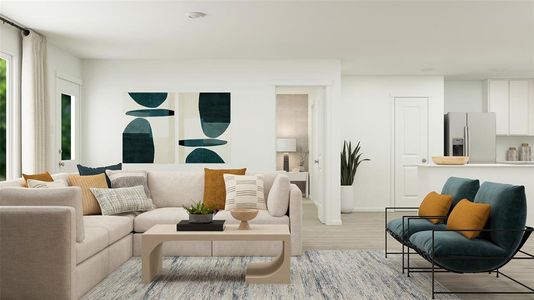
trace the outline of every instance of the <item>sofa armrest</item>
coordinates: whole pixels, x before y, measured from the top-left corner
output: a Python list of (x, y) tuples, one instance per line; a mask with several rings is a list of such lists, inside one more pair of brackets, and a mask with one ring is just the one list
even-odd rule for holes
[(75, 211), (73, 207), (51, 206), (0, 206), (0, 299), (75, 299), (74, 290), (76, 254), (75, 250), (76, 238), (76, 226)]
[(294, 184), (290, 184), (289, 207), (290, 228), (291, 236), (291, 251), (292, 255), (302, 255), (302, 191)]

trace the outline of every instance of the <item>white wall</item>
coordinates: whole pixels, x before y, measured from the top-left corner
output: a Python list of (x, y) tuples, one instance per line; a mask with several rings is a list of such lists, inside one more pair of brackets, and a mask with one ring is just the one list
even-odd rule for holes
[(393, 97), (429, 97), (429, 157), (443, 154), (444, 77), (439, 76), (343, 76), (341, 84), (341, 104), (343, 111), (340, 119), (342, 138), (354, 142), (361, 141), (363, 156), (372, 160), (361, 164), (355, 177), (355, 193), (354, 206), (355, 210), (380, 210), (389, 205), (393, 204), (392, 194), (393, 184), (392, 172), (393, 126)]
[(445, 80), (444, 90), (445, 92), (445, 113), (450, 112), (483, 112), (483, 80), (463, 80), (459, 81), (449, 80)]
[(58, 155), (60, 136), (59, 119), (61, 115), (56, 86), (57, 77), (81, 83), (82, 74), (81, 67), (81, 59), (61, 49), (50, 43), (47, 43), (47, 59), (48, 103), (47, 109), (48, 111), (47, 126), (49, 134), (47, 141), (47, 169), (55, 173), (58, 169), (59, 155)]
[[(232, 116), (231, 162), (227, 167), (246, 167), (253, 171), (275, 170), (276, 165), (275, 138), (276, 120), (275, 116), (276, 108), (275, 86), (279, 85), (328, 84), (339, 82), (340, 67), (338, 61), (327, 60), (309, 61), (258, 61), (236, 60), (151, 61), (143, 60), (85, 60), (83, 64), (83, 96), (82, 155), (84, 163), (94, 166), (122, 162), (122, 132), (126, 125), (124, 102), (127, 91), (166, 91), (177, 92), (200, 91), (230, 91), (232, 95)], [(150, 165), (142, 167), (165, 169), (200, 169), (207, 165)]]
[[(94, 166), (116, 163), (122, 161), (122, 132), (126, 125), (124, 102), (127, 91), (165, 91), (178, 92), (211, 91), (228, 91), (232, 93), (232, 112), (231, 163), (223, 167), (246, 167), (252, 171), (264, 171), (275, 170), (276, 164), (275, 140), (276, 124), (276, 86), (327, 86), (326, 126), (333, 132), (328, 138), (325, 156), (326, 188), (328, 203), (325, 208), (327, 224), (339, 224), (339, 164), (337, 126), (335, 118), (339, 109), (340, 89), (340, 62), (336, 60), (190, 60), (186, 61), (174, 60), (83, 60), (82, 65), (83, 76), (82, 95), (82, 162), (87, 165)], [(216, 165), (198, 165), (131, 165), (124, 168), (174, 169), (198, 170), (204, 167), (221, 167)]]

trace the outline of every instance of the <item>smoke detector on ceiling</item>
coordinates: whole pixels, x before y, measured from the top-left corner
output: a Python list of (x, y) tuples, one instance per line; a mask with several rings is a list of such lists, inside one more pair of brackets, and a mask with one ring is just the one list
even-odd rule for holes
[(189, 19), (191, 19), (204, 18), (207, 14), (203, 12), (190, 12), (186, 14)]

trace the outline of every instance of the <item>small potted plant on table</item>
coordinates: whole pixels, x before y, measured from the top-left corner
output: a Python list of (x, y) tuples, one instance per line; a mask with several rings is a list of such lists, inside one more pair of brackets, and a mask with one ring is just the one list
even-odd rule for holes
[(192, 223), (202, 224), (211, 223), (213, 219), (214, 210), (205, 205), (203, 202), (200, 202), (195, 205), (193, 205), (189, 208), (185, 208), (189, 214), (189, 222)]

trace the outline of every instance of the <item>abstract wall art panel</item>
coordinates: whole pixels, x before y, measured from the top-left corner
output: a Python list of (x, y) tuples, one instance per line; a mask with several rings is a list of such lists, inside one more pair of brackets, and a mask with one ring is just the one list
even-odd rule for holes
[(167, 164), (175, 162), (175, 153), (176, 149), (175, 144), (176, 137), (175, 120), (174, 116), (176, 98), (174, 93), (160, 92), (128, 92), (125, 102), (126, 117), (129, 122), (123, 132), (123, 163), (144, 163)]
[(143, 163), (166, 164), (180, 163), (187, 164), (222, 164), (230, 162), (231, 113), (231, 94), (227, 92), (208, 92), (186, 93), (156, 92), (129, 92), (125, 98), (125, 128), (122, 135), (123, 147), (123, 163)]
[(179, 124), (178, 137), (178, 162), (190, 164), (201, 163), (230, 163), (231, 103), (231, 94), (222, 92), (202, 92), (198, 93), (178, 93), (178, 120)]

